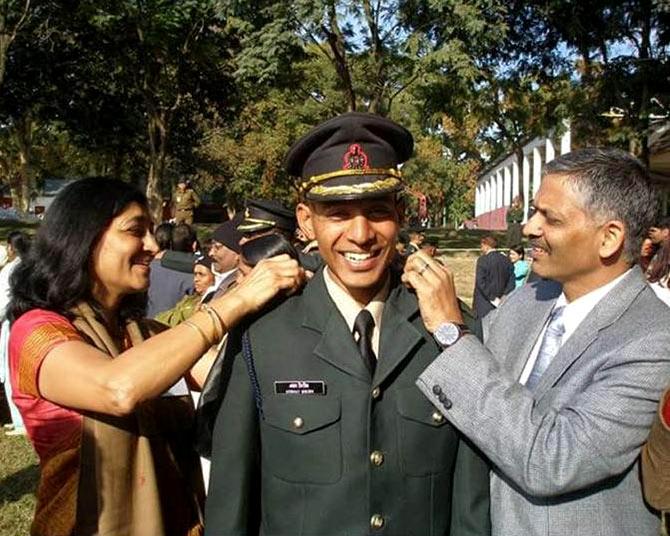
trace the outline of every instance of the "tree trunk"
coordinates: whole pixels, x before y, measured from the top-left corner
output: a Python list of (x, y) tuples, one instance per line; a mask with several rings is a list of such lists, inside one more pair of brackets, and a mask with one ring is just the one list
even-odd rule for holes
[(650, 101), (651, 97), (649, 85), (649, 79), (651, 75), (649, 67), (649, 60), (651, 56), (652, 9), (650, 2), (642, 1), (640, 58), (639, 67), (642, 77), (642, 86), (640, 94), (640, 104), (637, 125), (639, 148), (639, 158), (647, 167), (649, 164), (649, 146), (648, 142), (650, 121)]
[(12, 199), (14, 207), (25, 212), (29, 210), (30, 197), (32, 189), (32, 178), (31, 161), (34, 123), (29, 115), (25, 115), (17, 122), (15, 132), (18, 148), (18, 155), (19, 167), (15, 177), (15, 183), (12, 192)]
[(384, 49), (380, 34), (380, 29), (377, 23), (379, 4), (378, 2), (376, 12), (370, 0), (365, 0), (363, 3), (364, 12), (371, 38), (372, 55), (374, 59), (374, 86), (368, 111), (372, 113), (380, 113), (385, 116), (386, 110), (383, 110), (383, 101), (386, 88), (386, 79), (384, 55)]
[(150, 115), (149, 119), (148, 128), (150, 151), (150, 158), (146, 189), (146, 194), (149, 204), (150, 213), (155, 223), (160, 223), (162, 220), (162, 197), (161, 186), (163, 181), (167, 151), (167, 135), (168, 133), (166, 112), (162, 111), (154, 115)]
[(348, 111), (356, 111), (356, 98), (351, 77), (348, 66), (346, 56), (345, 41), (338, 24), (335, 2), (332, 2), (328, 7), (328, 17), (329, 27), (323, 27), (324, 33), (326, 34), (329, 45), (333, 54), (332, 60), (343, 87), (348, 104)]

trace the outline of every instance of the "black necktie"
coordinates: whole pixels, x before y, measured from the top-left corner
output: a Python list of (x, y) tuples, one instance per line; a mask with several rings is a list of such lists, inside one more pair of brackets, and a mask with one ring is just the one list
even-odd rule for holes
[(371, 375), (374, 376), (376, 365), (376, 357), (372, 348), (372, 335), (375, 323), (371, 313), (367, 310), (363, 308), (357, 316), (354, 324), (353, 333), (358, 335), (358, 339), (357, 343), (362, 357)]

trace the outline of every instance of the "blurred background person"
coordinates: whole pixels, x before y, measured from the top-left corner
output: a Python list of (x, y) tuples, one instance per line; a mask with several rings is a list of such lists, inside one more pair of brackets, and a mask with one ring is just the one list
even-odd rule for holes
[(152, 318), (164, 311), (171, 309), (185, 296), (191, 294), (193, 289), (192, 266), (194, 259), (194, 244), (198, 243), (195, 232), (188, 224), (182, 224), (166, 227), (170, 224), (160, 224), (157, 229), (161, 239), (160, 247), (168, 243), (164, 236), (165, 230), (170, 229), (169, 248), (161, 249), (151, 265), (150, 284), (148, 291), (147, 316)]
[(655, 255), (653, 264), (650, 265), (647, 272), (647, 279), (652, 289), (663, 302), (670, 306), (670, 290), (668, 287), (668, 282), (670, 278), (670, 241), (666, 239), (662, 244), (660, 248)]
[(29, 252), (11, 277), (12, 299), (9, 315), (13, 322), (10, 338), (10, 368), (14, 399), (21, 412), (31, 441), (39, 456), (41, 471), (36, 507), (31, 536), (59, 534), (138, 534), (188, 536), (201, 534), (204, 492), (199, 463), (188, 434), (194, 414), (188, 386), (199, 385), (190, 371), (206, 350), (221, 340), (244, 316), (256, 312), (280, 291), (293, 292), (304, 279), (297, 262), (283, 257), (262, 262), (236, 289), (171, 330), (144, 316), (150, 262), (157, 251), (146, 196), (127, 183), (113, 179), (94, 178), (77, 181), (64, 188), (53, 202)]
[(238, 224), (237, 229), (243, 235), (239, 245), (243, 245), (245, 242), (263, 235), (274, 233), (282, 234), (291, 241), (295, 235), (296, 223), (294, 211), (287, 208), (278, 201), (270, 199), (252, 199), (247, 201), (243, 215), (242, 221)]
[(174, 192), (173, 196), (174, 224), (185, 223), (189, 225), (193, 225), (194, 214), (194, 210), (200, 204), (200, 200), (198, 196), (191, 186), (190, 181), (184, 179), (180, 179)]
[(160, 322), (173, 327), (190, 317), (193, 313), (197, 311), (204, 294), (214, 283), (215, 279), (211, 268), (213, 261), (209, 256), (201, 255), (195, 258), (193, 269), (193, 292), (183, 297), (173, 308), (158, 314), (155, 318)]
[[(297, 226), (294, 210), (289, 209), (279, 202), (271, 199), (253, 199), (247, 201), (243, 218), (237, 229), (243, 236), (240, 242), (241, 246), (247, 241), (269, 234), (281, 234), (293, 244)], [(322, 259), (316, 243), (313, 241), (305, 246), (306, 251), (298, 251), (299, 261), (303, 268), (313, 274), (322, 264)]]
[(652, 242), (651, 238), (648, 237), (643, 240), (641, 247), (639, 263), (642, 270), (646, 272), (648, 269), (652, 259), (654, 256), (658, 248), (659, 247)]
[(663, 245), (670, 240), (670, 217), (661, 217), (649, 228), (648, 235), (656, 250), (647, 268), (649, 271), (653, 270), (654, 266), (657, 261), (662, 249)]
[(221, 296), (236, 279), (236, 273), (239, 261), (240, 245), (240, 241), (243, 235), (237, 229), (237, 225), (241, 222), (242, 216), (238, 214), (234, 218), (227, 221), (217, 227), (212, 234), (210, 245), (208, 252), (216, 266), (211, 268), (215, 276), (215, 282), (213, 286), (208, 289), (203, 297), (203, 303), (216, 296)]
[(437, 255), (438, 243), (437, 239), (430, 237), (426, 237), (423, 241), (420, 249), (426, 253), (431, 257), (435, 257)]
[(0, 271), (0, 380), (3, 384), (7, 403), (10, 411), (11, 423), (5, 425), (6, 435), (25, 435), (25, 428), (20, 413), (13, 401), (9, 370), (9, 357), (8, 346), (10, 327), (10, 323), (7, 319), (7, 311), (11, 298), (10, 277), (27, 252), (30, 244), (30, 237), (22, 231), (13, 231), (8, 234), (6, 248), (7, 262)]
[(421, 229), (417, 228), (410, 228), (408, 231), (408, 236), (409, 240), (405, 249), (406, 256), (408, 256), (420, 250), (425, 237)]
[(512, 203), (506, 214), (507, 231), (506, 236), (506, 245), (511, 248), (513, 246), (520, 243), (522, 238), (522, 222), (524, 217), (523, 200), (522, 196), (516, 196), (512, 201)]
[(481, 238), (480, 243), (481, 256), (476, 260), (475, 273), (475, 281), (473, 297), (473, 308), (476, 319), (474, 330), (475, 335), (481, 340), (484, 338), (482, 319), (488, 314), (499, 306), (503, 298), (515, 288), (514, 269), (512, 264), (508, 257), (496, 249), (497, 241), (495, 237), (488, 235)]
[(514, 270), (515, 288), (518, 288), (524, 284), (529, 274), (530, 267), (529, 264), (525, 259), (525, 249), (519, 244), (518, 244), (511, 247), (508, 254), (508, 258), (512, 262)]

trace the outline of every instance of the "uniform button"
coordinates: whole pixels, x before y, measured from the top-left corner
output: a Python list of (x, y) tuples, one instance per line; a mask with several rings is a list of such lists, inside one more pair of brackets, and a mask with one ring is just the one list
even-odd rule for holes
[(374, 450), (370, 455), (370, 460), (373, 465), (378, 467), (382, 465), (384, 462), (384, 456), (382, 452), (377, 450)]
[(442, 403), (446, 402), (448, 399), (447, 395), (445, 393), (441, 392), (438, 397), (438, 400)]
[(440, 395), (442, 392), (442, 390), (440, 386), (438, 385), (433, 385), (432, 390), (435, 395)]
[(295, 417), (293, 420), (293, 424), (294, 428), (299, 429), (301, 429), (304, 425), (304, 420), (300, 417)]
[(381, 529), (384, 525), (384, 519), (381, 515), (377, 514), (376, 514), (371, 517), (370, 521), (370, 525), (372, 529)]
[(371, 394), (373, 399), (378, 399), (381, 393), (381, 389), (379, 387), (375, 387), (372, 391)]
[(443, 422), (444, 420), (444, 416), (438, 411), (434, 411), (432, 414), (432, 420), (437, 424), (439, 424)]
[(452, 402), (450, 399), (446, 398), (442, 403), (443, 407), (448, 410), (452, 407)]

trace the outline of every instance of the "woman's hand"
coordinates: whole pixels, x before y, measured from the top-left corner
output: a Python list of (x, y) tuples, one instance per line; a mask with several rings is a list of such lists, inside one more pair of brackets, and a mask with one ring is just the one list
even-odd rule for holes
[(216, 307), (229, 328), (247, 315), (257, 312), (272, 299), (281, 293), (291, 295), (300, 289), (304, 284), (307, 278), (304, 270), (299, 264), (297, 260), (291, 259), (287, 253), (267, 259), (261, 260), (246, 277), (242, 280), (240, 284), (233, 287), (219, 299), (212, 301), (211, 306)]

